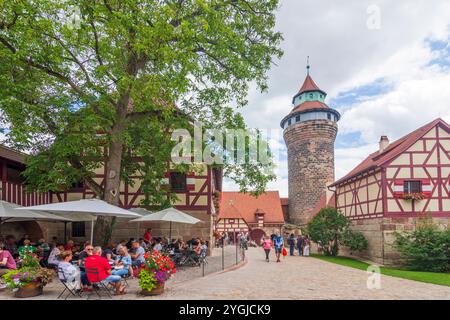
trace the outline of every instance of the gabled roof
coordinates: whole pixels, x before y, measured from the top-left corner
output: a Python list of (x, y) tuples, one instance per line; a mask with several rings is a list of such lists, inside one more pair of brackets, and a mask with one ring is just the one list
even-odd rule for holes
[(377, 151), (371, 154), (363, 161), (346, 175), (329, 186), (334, 186), (341, 183), (362, 173), (369, 170), (378, 168), (408, 149), (424, 135), (437, 125), (439, 124), (445, 127), (450, 131), (450, 125), (440, 118), (439, 118), (423, 126), (399, 139), (389, 144), (383, 152), (381, 153)]
[(257, 223), (255, 213), (264, 213), (264, 223), (284, 223), (284, 220), (279, 193), (278, 191), (268, 191), (256, 197), (248, 193), (234, 192), (222, 192), (220, 197), (218, 219), (227, 218), (242, 218), (248, 223)]

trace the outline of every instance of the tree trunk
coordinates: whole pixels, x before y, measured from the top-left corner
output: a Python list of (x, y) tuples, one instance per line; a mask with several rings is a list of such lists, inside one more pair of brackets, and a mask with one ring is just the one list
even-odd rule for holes
[[(123, 152), (123, 144), (120, 137), (125, 128), (124, 124), (125, 114), (122, 112), (118, 112), (118, 120), (111, 130), (111, 138), (112, 140), (109, 146), (107, 160), (105, 166), (105, 175), (104, 200), (110, 204), (119, 205), (120, 193), (120, 182), (121, 163)], [(115, 217), (98, 216), (97, 219), (94, 230), (94, 243), (106, 246), (109, 244), (112, 234), (112, 230), (116, 221)]]

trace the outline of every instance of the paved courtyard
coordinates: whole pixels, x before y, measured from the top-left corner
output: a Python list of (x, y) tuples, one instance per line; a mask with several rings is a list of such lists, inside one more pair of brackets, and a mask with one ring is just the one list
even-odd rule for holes
[[(285, 257), (280, 264), (273, 261), (267, 263), (264, 259), (262, 249), (250, 248), (247, 253), (248, 263), (236, 270), (214, 274), (204, 277), (196, 277), (190, 280), (189, 269), (181, 270), (179, 274), (167, 283), (165, 293), (157, 297), (143, 297), (138, 294), (139, 289), (136, 280), (130, 280), (130, 287), (127, 295), (115, 297), (113, 299), (193, 299), (198, 301), (208, 299), (224, 299), (229, 300), (238, 299), (445, 299), (450, 300), (450, 287), (434, 285), (381, 275), (381, 289), (367, 289), (367, 282), (368, 274), (363, 271), (342, 266), (309, 257)], [(61, 290), (60, 284), (56, 281), (44, 289), (45, 293), (36, 299), (55, 299)], [(11, 299), (12, 295), (7, 291), (2, 291), (0, 295), (0, 299)], [(93, 294), (89, 299), (97, 299)]]
[(381, 276), (381, 289), (367, 290), (367, 282), (368, 274), (364, 271), (334, 264), (309, 257), (285, 257), (280, 264), (273, 261), (269, 263), (264, 261), (262, 249), (250, 248), (248, 252), (248, 263), (240, 269), (193, 280), (176, 285), (169, 289), (163, 298), (176, 299), (193, 299), (197, 300), (208, 299), (450, 299), (450, 287), (440, 286), (386, 276)]

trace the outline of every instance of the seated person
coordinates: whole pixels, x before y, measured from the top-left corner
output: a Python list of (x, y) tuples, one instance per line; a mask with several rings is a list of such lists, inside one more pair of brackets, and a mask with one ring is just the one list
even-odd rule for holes
[(156, 251), (162, 251), (162, 247), (163, 248), (161, 243), (161, 239), (159, 238), (158, 237), (155, 241), (155, 245), (153, 246), (153, 250)]
[(118, 255), (119, 253), (120, 248), (126, 246), (127, 241), (125, 240), (121, 240), (117, 245), (115, 249), (115, 254)]
[(148, 245), (146, 241), (142, 238), (140, 238), (139, 241), (140, 245), (144, 248), (145, 251), (148, 247)]
[(112, 272), (113, 275), (125, 276), (132, 275), (133, 273), (131, 268), (132, 264), (132, 262), (130, 254), (129, 255), (128, 250), (125, 246), (120, 248), (119, 253), (114, 263), (115, 267), (113, 271)]
[(112, 249), (108, 248), (104, 248), (106, 249), (102, 250), (102, 257), (106, 258), (108, 262), (114, 262), (113, 253)]
[(135, 252), (131, 253), (132, 262), (132, 266), (135, 267), (139, 267), (143, 264), (145, 260), (144, 256), (145, 252), (145, 249), (141, 246), (140, 246), (139, 242), (135, 241), (133, 242), (132, 243), (132, 247), (134, 251)]
[(81, 268), (84, 263), (85, 259), (89, 256), (93, 254), (93, 250), (94, 248), (92, 245), (88, 244), (84, 249), (84, 250), (79, 253), (78, 257), (78, 261), (77, 263)]
[(98, 282), (102, 282), (105, 284), (110, 284), (114, 286), (116, 290), (115, 294), (118, 295), (125, 294), (125, 287), (121, 283), (121, 277), (117, 275), (112, 275), (111, 267), (106, 259), (102, 257), (102, 251), (101, 247), (95, 247), (92, 255), (88, 256), (85, 261), (85, 267), (88, 272), (90, 269), (94, 269), (98, 272), (95, 274), (87, 272), (87, 276), (88, 280), (92, 283)]
[(1, 281), (1, 276), (7, 273), (11, 270), (13, 270), (17, 269), (17, 267), (14, 259), (9, 251), (5, 250), (4, 249), (4, 244), (0, 242), (0, 279)]
[(135, 240), (134, 238), (130, 238), (128, 242), (126, 244), (127, 249), (130, 250), (132, 249), (132, 244)]
[(10, 252), (11, 255), (16, 258), (17, 256), (18, 258), (18, 248), (15, 242), (15, 238), (13, 235), (9, 235), (5, 237), (6, 243), (4, 243), (4, 249)]
[(29, 235), (25, 234), (18, 242), (18, 247), (24, 246), (24, 242), (25, 240), (29, 240)]
[(83, 285), (83, 290), (88, 291), (92, 289), (88, 287), (89, 283), (85, 273), (83, 276), (79, 269), (70, 262), (73, 258), (73, 254), (71, 250), (66, 250), (61, 253), (59, 257), (61, 261), (58, 266), (58, 276), (60, 280), (66, 281), (66, 285), (72, 290), (81, 291), (81, 285)]
[(37, 250), (36, 247), (32, 246), (29, 239), (25, 239), (23, 243), (23, 246), (20, 246), (18, 250), (19, 256), (23, 256), (24, 254), (35, 253), (36, 253)]
[(46, 239), (39, 239), (37, 247), (37, 251), (40, 252), (50, 251), (50, 248), (49, 244), (44, 240)]
[(60, 263), (59, 256), (64, 250), (64, 246), (61, 244), (57, 244), (51, 251), (47, 261), (48, 266), (51, 268), (57, 268), (58, 264)]
[(73, 251), (75, 248), (74, 249), (75, 245), (73, 240), (68, 240), (65, 246), (64, 245), (64, 250), (69, 250)]

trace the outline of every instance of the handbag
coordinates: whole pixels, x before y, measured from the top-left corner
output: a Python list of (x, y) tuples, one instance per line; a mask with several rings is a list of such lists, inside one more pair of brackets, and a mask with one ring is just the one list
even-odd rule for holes
[(285, 256), (287, 256), (287, 252), (286, 248), (283, 247), (282, 251), (282, 255)]

